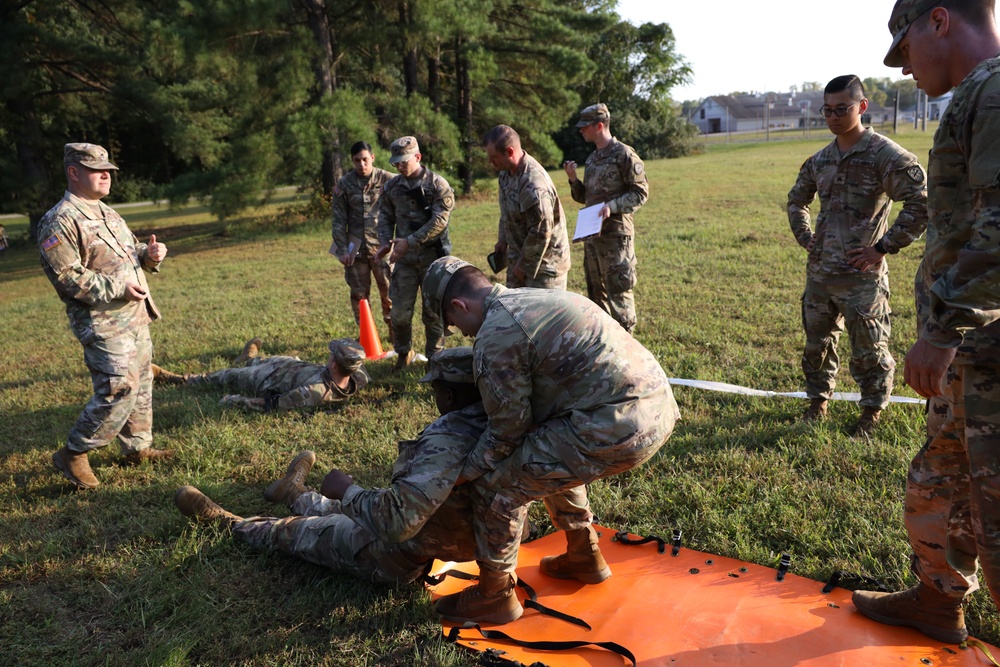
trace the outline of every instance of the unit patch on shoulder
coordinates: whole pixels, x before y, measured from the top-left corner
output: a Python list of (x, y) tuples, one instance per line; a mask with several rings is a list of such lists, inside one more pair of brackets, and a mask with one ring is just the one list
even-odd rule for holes
[(59, 245), (61, 241), (57, 235), (53, 235), (43, 241), (41, 245), (43, 251), (49, 251)]
[(913, 181), (916, 182), (922, 182), (924, 179), (923, 172), (922, 168), (918, 165), (914, 165), (906, 169), (907, 176)]
[(643, 164), (639, 162), (636, 162), (633, 166), (634, 173), (637, 175), (641, 175), (643, 171)]
[(338, 197), (342, 195), (343, 194), (343, 190), (339, 187), (339, 184), (338, 184), (334, 186), (333, 191), (333, 195)]

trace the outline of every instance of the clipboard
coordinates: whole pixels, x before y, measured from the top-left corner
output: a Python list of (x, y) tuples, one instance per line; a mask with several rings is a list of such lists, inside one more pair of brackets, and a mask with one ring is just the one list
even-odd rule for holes
[(487, 256), (487, 261), (491, 269), (495, 274), (505, 269), (508, 265), (507, 253), (499, 253), (494, 251)]
[(583, 240), (589, 237), (600, 235), (603, 225), (603, 221), (600, 216), (600, 211), (604, 207), (605, 203), (600, 203), (579, 210), (575, 230), (571, 241), (575, 242)]

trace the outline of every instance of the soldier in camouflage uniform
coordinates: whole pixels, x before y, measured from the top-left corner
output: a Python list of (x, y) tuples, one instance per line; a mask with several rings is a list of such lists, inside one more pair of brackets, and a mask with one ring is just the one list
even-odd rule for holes
[(531, 500), (543, 499), (556, 527), (567, 531), (567, 553), (541, 560), (542, 574), (596, 584), (612, 575), (599, 550), (584, 484), (634, 468), (652, 457), (670, 435), (679, 414), (665, 373), (651, 353), (592, 302), (573, 292), (495, 287), (481, 271), (456, 257), (446, 257), (432, 264), (423, 285), (427, 304), (440, 310), (445, 322), (474, 337), (475, 375), (489, 419), (489, 428), (468, 458), (460, 480), (473, 482), (477, 559), (480, 569), (480, 584), (439, 600), (438, 611), (451, 620), (504, 623), (517, 619), (523, 611), (513, 591), (519, 536)]
[(118, 213), (100, 201), (110, 191), (112, 170), (117, 170), (103, 147), (85, 143), (71, 143), (64, 147), (64, 165), (68, 187), (63, 199), (40, 219), (36, 232), (43, 270), (66, 307), (71, 329), (84, 348), (84, 360), (90, 372), (95, 393), (70, 431), (67, 444), (51, 457), (56, 468), (78, 488), (93, 488), (100, 485), (89, 465), (87, 452), (104, 446), (117, 437), (127, 462), (170, 457), (172, 451), (152, 449), (152, 345), (147, 325), (161, 316), (149, 293), (145, 272), (157, 273), (168, 249), (152, 235), (148, 244), (140, 243)]
[(351, 148), (354, 169), (344, 174), (334, 188), (332, 202), (333, 215), (332, 232), (334, 246), (331, 250), (345, 267), (345, 278), (350, 290), (350, 298), (356, 323), (360, 324), (360, 300), (370, 298), (372, 276), (380, 295), (383, 317), (389, 328), (391, 338), (389, 285), (391, 272), (390, 266), (386, 257), (376, 258), (378, 247), (377, 223), (379, 212), (379, 199), (382, 189), (391, 176), (387, 171), (373, 166), (374, 156), (370, 145), (365, 142), (357, 142)]
[(977, 557), (995, 603), (1000, 603), (1000, 321), (1000, 138), (1000, 34), (995, 23), (993, 0), (939, 3), (934, 0), (898, 0), (888, 23), (894, 39), (884, 64), (902, 67), (903, 74), (912, 74), (929, 96), (938, 96), (958, 86), (936, 132), (928, 166), (928, 220), (926, 250), (917, 277), (916, 295), (919, 337), (905, 358), (904, 380), (929, 402), (927, 439), (911, 463), (906, 487), (905, 518), (918, 585), (896, 594), (856, 591), (853, 604), (865, 615), (885, 623), (910, 626), (941, 642), (961, 642), (967, 637), (961, 601), (978, 588)]
[(225, 396), (221, 402), (226, 405), (240, 406), (253, 411), (264, 412), (310, 409), (345, 400), (367, 386), (369, 378), (362, 365), (365, 359), (365, 352), (362, 346), (353, 339), (334, 339), (328, 343), (329, 355), (326, 365), (306, 362), (292, 356), (256, 357), (261, 343), (259, 338), (248, 342), (239, 361), (246, 362), (245, 366), (224, 369), (206, 374), (178, 375), (154, 365), (153, 370), (157, 382), (167, 384), (201, 385), (206, 384), (238, 390), (239, 394)]
[(587, 206), (603, 204), (600, 214), (603, 221), (600, 235), (585, 238), (585, 274), (589, 298), (615, 319), (629, 332), (633, 332), (637, 319), (633, 291), (637, 278), (637, 262), (634, 250), (634, 230), (633, 215), (648, 198), (648, 185), (643, 163), (633, 149), (614, 138), (610, 132), (610, 115), (606, 104), (595, 104), (584, 109), (577, 124), (584, 139), (598, 147), (587, 159), (583, 182), (578, 179), (576, 162), (568, 161), (564, 165), (574, 200)]
[(482, 141), (490, 162), (499, 172), (499, 192), (500, 218), (498, 240), (494, 251), (507, 259), (506, 285), (511, 288), (528, 287), (555, 289), (566, 289), (568, 272), (570, 265), (570, 250), (564, 211), (551, 178), (538, 162), (522, 149), (519, 136), (510, 126), (500, 125), (489, 131)]
[[(391, 316), (394, 349), (398, 355), (396, 369), (406, 366), (413, 360), (412, 339), (412, 321), (418, 290), (428, 267), (434, 260), (450, 253), (451, 247), (448, 232), (448, 224), (454, 204), (454, 192), (445, 179), (420, 164), (422, 157), (415, 137), (403, 137), (391, 143), (391, 162), (400, 173), (388, 181), (383, 190), (378, 227), (378, 235), (381, 246), (376, 256), (381, 257), (391, 253), (390, 260), (394, 265), (390, 288), (392, 307)], [(433, 311), (422, 307), (422, 318), (426, 333), (425, 356), (429, 358), (443, 347), (443, 325)]]
[[(823, 419), (835, 387), (839, 360), (836, 346), (845, 325), (851, 341), (851, 372), (860, 389), (862, 414), (854, 429), (856, 436), (869, 437), (888, 403), (892, 388), (895, 364), (888, 347), (891, 330), (887, 254), (895, 254), (921, 236), (927, 224), (925, 175), (915, 156), (887, 138), (862, 125), (862, 117), (869, 105), (861, 82), (855, 75), (834, 78), (826, 87), (821, 111), (836, 139), (806, 160), (788, 197), (788, 218), (797, 243), (808, 251), (807, 283), (802, 298), (802, 320), (807, 338), (802, 360), (810, 405), (802, 417), (807, 421)], [(814, 231), (810, 224), (810, 207), (818, 191), (821, 207)], [(887, 224), (893, 200), (904, 204), (892, 227)]]
[(467, 487), (454, 488), (466, 458), (486, 428), (487, 418), (473, 380), (471, 347), (445, 349), (430, 360), (428, 374), (420, 381), (432, 383), (441, 417), (425, 429), (416, 440), (401, 441), (389, 488), (368, 490), (354, 484), (350, 477), (337, 469), (326, 475), (320, 495), (303, 484), (316, 458), (312, 452), (303, 452), (290, 464), (286, 477), (271, 485), (264, 494), (270, 501), (288, 504), (297, 516), (281, 519), (258, 517), (243, 519), (224, 511), (193, 487), (181, 487), (175, 497), (178, 507), (188, 516), (225, 522), (239, 538), (258, 549), (278, 551), (377, 583), (404, 583), (416, 580), (427, 572), (433, 559), (468, 561), (474, 556), (471, 503)]

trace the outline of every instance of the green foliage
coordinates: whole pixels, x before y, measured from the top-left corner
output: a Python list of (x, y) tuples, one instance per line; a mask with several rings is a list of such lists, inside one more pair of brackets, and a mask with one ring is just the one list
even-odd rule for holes
[[(29, 0), (0, 8), (0, 51), (7, 73), (0, 84), (0, 210), (27, 211), (36, 218), (58, 198), (64, 179), (57, 156), (68, 140), (105, 144), (131, 183), (159, 185), (177, 203), (192, 197), (211, 203), (212, 212), (227, 219), (255, 203), (258, 184), (293, 182), (327, 191), (348, 161), (343, 148), (362, 138), (382, 148), (401, 135), (418, 135), (430, 166), (461, 176), (466, 185), (489, 172), (476, 146), (482, 133), (499, 122), (516, 126), (529, 150), (548, 165), (561, 162), (567, 141), (554, 135), (561, 129), (575, 142), (571, 120), (586, 100), (608, 101), (636, 137), (631, 141), (646, 156), (683, 154), (686, 129), (673, 119), (668, 90), (690, 76), (667, 23), (633, 26), (617, 17), (613, 2), (584, 0), (421, 0), (364, 3), (258, 0), (150, 4), (133, 0), (109, 0), (95, 5), (66, 0)], [(127, 186), (118, 193), (140, 196), (152, 188)]]

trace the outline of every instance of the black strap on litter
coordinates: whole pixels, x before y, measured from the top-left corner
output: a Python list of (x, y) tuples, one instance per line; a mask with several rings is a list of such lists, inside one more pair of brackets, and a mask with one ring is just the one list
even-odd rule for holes
[(672, 546), (671, 555), (675, 557), (679, 554), (681, 547), (681, 541), (682, 533), (681, 529), (673, 529), (672, 534)]
[(484, 650), (480, 656), (479, 663), (484, 667), (550, 667), (539, 661), (534, 662), (527, 666), (520, 662), (511, 658), (506, 658), (502, 657), (508, 652), (501, 649), (491, 647)]
[(835, 570), (830, 577), (821, 592), (824, 593), (829, 593), (838, 586), (850, 590), (855, 590), (862, 587), (867, 590), (876, 590), (882, 592), (890, 592), (884, 583), (875, 578), (847, 572), (839, 570)]
[[(527, 598), (522, 605), (526, 608), (534, 609), (540, 613), (584, 628), (592, 631), (592, 626), (582, 619), (548, 607), (538, 602), (536, 591), (520, 577), (516, 577), (516, 585), (526, 592)], [(436, 576), (424, 576), (424, 582), (432, 586), (436, 586), (450, 576), (458, 579), (470, 581), (477, 581), (480, 576), (471, 574), (458, 570), (448, 570)]]
[(657, 544), (658, 553), (665, 553), (665, 541), (660, 537), (652, 535), (639, 539), (631, 539), (626, 531), (619, 531), (614, 536), (615, 540), (622, 544), (631, 546), (636, 545), (640, 545), (655, 541)]
[(511, 642), (525, 648), (550, 651), (561, 651), (590, 646), (595, 646), (619, 655), (630, 661), (633, 667), (638, 663), (630, 650), (623, 646), (614, 642), (566, 641), (527, 641), (514, 638), (498, 630), (483, 630), (479, 624), (473, 623), (467, 623), (460, 627), (452, 627), (445, 637), (450, 642), (467, 639), (460, 636), (461, 629), (476, 629), (484, 638), (494, 640), (499, 639)]
[(782, 554), (779, 565), (776, 578), (777, 581), (783, 581), (784, 578), (790, 566), (791, 560), (791, 554)]

